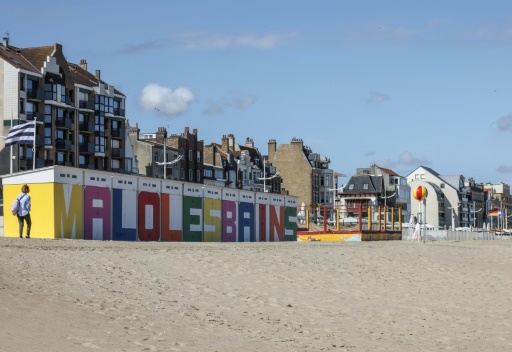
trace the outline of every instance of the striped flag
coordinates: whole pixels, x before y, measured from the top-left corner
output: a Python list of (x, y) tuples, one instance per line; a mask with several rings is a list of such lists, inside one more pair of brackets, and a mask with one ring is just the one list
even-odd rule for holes
[(497, 209), (495, 209), (493, 210), (489, 212), (488, 211), (488, 216), (490, 217), (494, 217), (502, 215), (501, 214), (501, 212)]
[(14, 127), (10, 130), (6, 139), (5, 148), (15, 144), (29, 144), (33, 145), (34, 143), (35, 125), (36, 121), (35, 120), (32, 122), (25, 123)]

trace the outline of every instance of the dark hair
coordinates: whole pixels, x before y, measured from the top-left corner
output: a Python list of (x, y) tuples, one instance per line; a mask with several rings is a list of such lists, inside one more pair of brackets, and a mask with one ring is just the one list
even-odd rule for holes
[(26, 184), (25, 184), (21, 187), (21, 191), (24, 193), (28, 193), (30, 190), (28, 185)]

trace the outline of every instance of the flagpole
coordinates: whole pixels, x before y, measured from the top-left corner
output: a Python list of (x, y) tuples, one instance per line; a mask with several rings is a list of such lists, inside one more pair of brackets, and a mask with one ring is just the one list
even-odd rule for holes
[(34, 127), (33, 144), (33, 170), (35, 170), (36, 160), (36, 136), (37, 118), (35, 118), (34, 121)]
[[(11, 143), (10, 150), (10, 174), (14, 173), (13, 172), (13, 150), (12, 145)], [(13, 127), (13, 114), (11, 110), (11, 130)]]

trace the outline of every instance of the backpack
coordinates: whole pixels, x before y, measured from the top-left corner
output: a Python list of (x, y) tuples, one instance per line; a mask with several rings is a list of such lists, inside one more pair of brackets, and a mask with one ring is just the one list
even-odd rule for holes
[(13, 202), (11, 206), (11, 211), (14, 216), (18, 214), (18, 212), (20, 205), (20, 200), (27, 194), (24, 194), (24, 195), (19, 198), (18, 198), (15, 200)]

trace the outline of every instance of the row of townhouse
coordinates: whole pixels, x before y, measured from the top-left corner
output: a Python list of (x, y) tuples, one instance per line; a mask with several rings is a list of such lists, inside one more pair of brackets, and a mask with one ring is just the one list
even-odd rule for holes
[(3, 38), (0, 48), (0, 110), (2, 122), (2, 135), (6, 136), (12, 126), (31, 121), (36, 121), (35, 145), (21, 145), (16, 148), (4, 148), (5, 140), (0, 140), (0, 174), (54, 165), (62, 165), (75, 167), (131, 173), (136, 167), (133, 158), (127, 157), (131, 152), (126, 142), (125, 133), (127, 126), (127, 120), (125, 116), (125, 95), (101, 79), (99, 70), (93, 75), (87, 71), (87, 63), (84, 59), (78, 64), (71, 63), (66, 60), (60, 44), (50, 46), (30, 48), (18, 48), (9, 44), (8, 38)]
[(161, 127), (154, 133), (140, 133), (138, 126), (130, 127), (125, 111), (126, 96), (102, 79), (100, 70), (90, 74), (85, 58), (77, 64), (66, 61), (61, 44), (30, 48), (19, 48), (10, 44), (8, 38), (4, 38), (0, 46), (0, 111), (2, 127), (1, 135), (5, 137), (13, 126), (27, 122), (36, 121), (35, 145), (16, 145), (5, 149), (5, 139), (0, 139), (0, 174), (23, 171), (54, 165), (59, 165), (124, 173), (128, 173), (249, 190), (297, 195), (302, 204), (334, 205), (338, 174), (329, 168), (330, 159), (314, 152), (298, 138), (293, 138), (290, 143), (278, 145), (275, 140), (268, 141), (268, 154), (264, 155), (255, 147), (253, 139), (247, 138), (244, 144), (237, 144), (233, 134), (223, 136), (220, 144), (214, 143), (205, 146), (196, 129), (190, 131), (187, 127), (182, 134), (167, 134), (167, 130)]
[[(463, 175), (441, 175), (429, 167), (420, 166), (406, 176), (401, 176), (389, 169), (383, 168), (374, 164), (369, 168), (357, 169), (356, 174), (350, 178), (347, 184), (338, 195), (341, 208), (345, 210), (345, 216), (357, 213), (360, 206), (365, 209), (370, 206), (377, 207), (398, 207), (402, 208), (403, 222), (410, 222), (412, 216), (419, 217), (419, 212), (427, 224), (444, 228), (482, 228), (486, 226), (505, 228), (510, 226), (510, 218), (512, 214), (512, 199), (510, 195), (510, 187), (505, 184), (478, 183), (470, 177), (467, 181)], [(428, 195), (425, 201), (425, 209), (420, 208), (420, 203), (410, 191), (421, 185), (427, 189)], [(488, 216), (493, 210), (497, 210), (498, 216)]]

